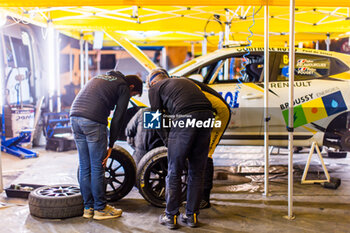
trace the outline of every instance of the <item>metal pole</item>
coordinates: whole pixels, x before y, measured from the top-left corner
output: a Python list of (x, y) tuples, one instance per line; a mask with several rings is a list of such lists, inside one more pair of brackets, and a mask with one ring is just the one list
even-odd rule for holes
[(218, 49), (222, 49), (223, 47), (225, 35), (224, 32), (220, 31), (219, 34), (219, 40)]
[[(1, 94), (0, 99), (1, 97), (0, 104), (0, 109), (2, 117), (2, 123), (1, 121), (2, 126), (2, 130), (0, 140), (0, 146), (1, 148), (2, 141), (5, 140), (5, 110), (4, 112), (5, 98), (5, 72), (4, 68), (5, 66), (5, 62), (4, 55), (5, 57), (4, 48), (5, 48), (4, 43), (4, 38), (2, 29), (0, 29), (1, 36), (0, 41), (1, 39), (0, 62), (0, 90)], [(3, 191), (3, 184), (2, 165), (2, 152), (0, 148), (0, 193), (4, 192)]]
[(318, 50), (319, 50), (319, 41), (317, 39), (315, 49)]
[(48, 93), (49, 91), (49, 108), (50, 112), (54, 111), (53, 105), (54, 107), (54, 100), (55, 88), (56, 80), (55, 59), (56, 61), (55, 53), (56, 49), (55, 48), (55, 40), (54, 42), (55, 36), (55, 30), (51, 22), (49, 22), (47, 26), (48, 35), (47, 36), (47, 46), (48, 62), (49, 88)]
[(96, 58), (97, 68), (97, 74), (100, 74), (101, 70), (100, 71), (101, 57), (101, 50), (97, 50)]
[(294, 120), (294, 114), (293, 110), (294, 104), (293, 105), (294, 95), (294, 81), (295, 59), (295, 0), (290, 0), (290, 8), (289, 43), (289, 104), (288, 127), (288, 140), (289, 138), (288, 145), (289, 154), (288, 165), (288, 219), (290, 220), (295, 218), (293, 212), (293, 142)]
[(163, 47), (162, 50), (162, 61), (161, 63), (163, 68), (167, 70), (168, 69), (167, 58), (167, 51), (166, 47)]
[(85, 41), (85, 85), (88, 81), (89, 73), (88, 61), (89, 57), (88, 52), (89, 51), (88, 46), (88, 41)]
[(55, 35), (56, 53), (55, 51), (56, 57), (56, 73), (57, 87), (56, 91), (57, 95), (57, 112), (61, 112), (61, 90), (60, 73), (60, 45), (59, 32), (57, 31), (55, 31)]
[[(229, 41), (230, 30), (230, 26), (228, 22), (226, 23), (225, 24), (225, 29), (223, 41), (222, 46), (226, 44), (227, 45)], [(224, 80), (228, 80), (229, 78), (229, 59), (227, 59), (225, 60), (224, 71)]]
[(264, 195), (267, 196), (269, 195), (269, 122), (268, 124), (269, 118), (268, 104), (269, 82), (269, 6), (265, 6), (265, 15), (264, 42), (264, 160), (265, 158), (264, 176), (265, 180), (264, 185)]
[[(202, 42), (202, 56), (206, 54), (207, 54), (207, 34), (206, 36), (205, 34), (204, 39)], [(207, 71), (207, 67), (204, 67), (202, 70), (202, 74), (204, 77)]]
[(202, 42), (202, 56), (207, 54), (207, 37), (205, 34), (204, 39)]
[(73, 82), (73, 55), (71, 45), (70, 45), (69, 60), (70, 78), (70, 82)]
[[(191, 59), (193, 59), (195, 54), (195, 47), (194, 42), (191, 42), (191, 52), (192, 56)], [(350, 37), (349, 36), (349, 38), (350, 38)]]
[(80, 78), (81, 90), (84, 86), (84, 58), (83, 47), (84, 43), (83, 38), (83, 34), (81, 34), (80, 41)]
[(330, 46), (331, 40), (330, 39), (330, 35), (331, 34), (327, 33), (327, 39), (325, 40), (326, 46), (326, 50), (329, 51), (330, 51)]

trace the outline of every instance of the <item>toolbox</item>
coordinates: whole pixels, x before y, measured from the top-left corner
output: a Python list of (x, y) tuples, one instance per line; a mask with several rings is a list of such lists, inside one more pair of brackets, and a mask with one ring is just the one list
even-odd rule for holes
[(21, 198), (25, 198), (27, 199), (31, 191), (32, 191), (37, 188), (44, 186), (45, 185), (28, 184), (22, 183), (18, 183), (20, 184), (11, 184), (10, 187), (5, 189), (5, 190), (7, 197)]

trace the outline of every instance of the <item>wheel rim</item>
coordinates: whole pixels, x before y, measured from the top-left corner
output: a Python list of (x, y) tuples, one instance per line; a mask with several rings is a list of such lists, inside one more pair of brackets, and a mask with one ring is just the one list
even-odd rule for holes
[(105, 172), (106, 190), (106, 194), (109, 195), (118, 192), (118, 188), (119, 190), (124, 184), (126, 180), (125, 177), (125, 171), (123, 166), (120, 162), (115, 159), (110, 157), (107, 161)]
[(341, 142), (341, 146), (343, 150), (350, 150), (350, 133), (349, 129), (345, 129), (347, 130), (343, 130), (342, 133)]
[(47, 187), (39, 191), (39, 193), (41, 196), (52, 197), (64, 197), (71, 196), (75, 195), (80, 194), (80, 190), (78, 187), (74, 186), (66, 186), (62, 185), (60, 186), (53, 186)]
[[(168, 170), (167, 157), (163, 157), (159, 159), (152, 162), (145, 173), (144, 181), (145, 181), (144, 191), (150, 194), (153, 198), (157, 199), (162, 202), (166, 201), (165, 200), (165, 181), (167, 174)], [(186, 194), (187, 186), (187, 167), (183, 172), (183, 173), (181, 177), (181, 184), (182, 200)]]

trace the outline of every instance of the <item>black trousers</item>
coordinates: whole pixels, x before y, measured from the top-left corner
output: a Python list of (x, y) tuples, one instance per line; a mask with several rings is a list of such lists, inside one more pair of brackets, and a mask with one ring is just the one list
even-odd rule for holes
[[(188, 171), (187, 194), (186, 214), (199, 214), (199, 205), (202, 198), (204, 175), (208, 156), (211, 128), (183, 127), (176, 126), (178, 127), (172, 127), (169, 134), (168, 147), (168, 174), (166, 178), (166, 215), (175, 215), (179, 213), (179, 208), (181, 204), (181, 175), (185, 165), (186, 159), (188, 159)], [(191, 112), (191, 117), (179, 119), (175, 121), (190, 120), (206, 120), (213, 117), (212, 111), (199, 111), (197, 112)]]
[(204, 181), (204, 186), (202, 199), (209, 203), (210, 201), (210, 193), (213, 186), (213, 176), (214, 170), (213, 159), (209, 157), (207, 159), (207, 163), (205, 172)]

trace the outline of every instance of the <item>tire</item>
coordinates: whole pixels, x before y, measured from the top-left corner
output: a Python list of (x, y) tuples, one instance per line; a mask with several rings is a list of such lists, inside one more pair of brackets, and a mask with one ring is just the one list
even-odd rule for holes
[[(134, 187), (136, 179), (136, 165), (131, 155), (123, 148), (119, 146), (114, 146), (111, 155), (107, 161), (105, 171), (106, 198), (108, 202), (114, 202), (119, 200), (126, 196), (131, 190)], [(78, 166), (77, 176), (79, 181), (79, 168)]]
[[(124, 197), (131, 191), (135, 184), (136, 180), (136, 165), (134, 160), (130, 154), (123, 148), (119, 146), (114, 146), (110, 158), (107, 160), (105, 176), (106, 186), (106, 197), (108, 202), (112, 202), (120, 200)], [(122, 178), (116, 178), (120, 176)]]
[(54, 219), (58, 219), (74, 217), (83, 215), (83, 209), (84, 209), (82, 196), (81, 196), (79, 187), (76, 185), (53, 185), (51, 186), (46, 186), (38, 188), (31, 192), (29, 196), (29, 206), (30, 214), (36, 217), (43, 218)]
[(341, 150), (342, 151), (350, 151), (350, 112), (344, 112), (332, 120), (325, 130), (325, 133), (323, 143), (324, 146), (330, 147)]
[[(137, 174), (137, 185), (139, 189), (140, 194), (144, 197), (144, 199), (154, 206), (163, 208), (166, 206), (165, 195), (165, 178), (167, 174), (168, 169), (167, 156), (167, 147), (160, 147), (152, 150), (147, 153), (140, 161), (138, 165)], [(182, 180), (182, 192), (181, 199), (182, 201), (186, 200), (187, 190), (187, 168), (183, 171)]]

